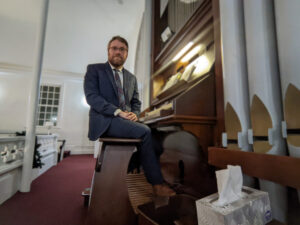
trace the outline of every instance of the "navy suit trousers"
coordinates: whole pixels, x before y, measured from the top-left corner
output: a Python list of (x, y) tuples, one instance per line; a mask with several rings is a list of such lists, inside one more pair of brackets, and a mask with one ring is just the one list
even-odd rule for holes
[(140, 157), (140, 161), (148, 181), (150, 183), (153, 185), (158, 184), (162, 184), (163, 180), (158, 159), (154, 149), (154, 145), (155, 141), (154, 141), (151, 133), (151, 129), (146, 125), (121, 118), (122, 117), (114, 117), (111, 122), (109, 127), (105, 133), (105, 136), (125, 138), (135, 138), (142, 139), (142, 143), (138, 149)]

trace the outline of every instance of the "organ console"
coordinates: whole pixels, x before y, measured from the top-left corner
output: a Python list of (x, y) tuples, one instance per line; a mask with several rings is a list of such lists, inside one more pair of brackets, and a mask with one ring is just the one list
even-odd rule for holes
[[(220, 60), (221, 56), (219, 36), (220, 33), (218, 24), (219, 20), (218, 7), (218, 1), (198, 1), (198, 7), (183, 27), (177, 31), (167, 44), (163, 43), (159, 38), (161, 31), (165, 29), (159, 25), (153, 27), (152, 69), (151, 84), (151, 103), (149, 108), (142, 113), (141, 121), (153, 128), (166, 129), (170, 126), (174, 126), (191, 133), (197, 138), (205, 156), (207, 156), (207, 147), (211, 145), (220, 145), (221, 132), (224, 126), (223, 118), (224, 116), (223, 107), (222, 70)], [(166, 17), (161, 11), (161, 18), (159, 12), (160, 1), (154, 1), (153, 24), (169, 24), (173, 13), (170, 5), (167, 6)]]
[[(147, 203), (138, 207), (140, 225), (157, 224), (197, 224), (197, 218), (195, 214), (195, 200), (216, 192), (216, 185), (213, 170), (207, 163), (207, 153), (208, 146), (220, 146), (221, 134), (224, 130), (224, 115), (222, 71), (220, 41), (219, 12), (219, 1), (198, 1), (198, 7), (184, 25), (165, 43), (159, 38), (161, 33), (173, 17), (172, 7), (167, 6), (166, 15), (161, 12), (162, 16), (158, 13), (160, 9), (160, 1), (154, 0), (153, 5), (153, 24), (152, 61), (151, 92), (150, 107), (141, 114), (140, 121), (155, 129), (166, 131), (166, 136), (171, 132), (184, 131), (193, 135), (198, 141), (198, 148), (191, 151), (184, 148), (171, 149), (166, 146), (160, 160), (163, 174), (166, 181), (176, 190), (179, 195), (171, 199), (168, 206), (154, 210), (153, 203)], [(177, 142), (185, 141), (177, 134)], [(167, 222), (164, 217), (169, 217), (171, 221)]]

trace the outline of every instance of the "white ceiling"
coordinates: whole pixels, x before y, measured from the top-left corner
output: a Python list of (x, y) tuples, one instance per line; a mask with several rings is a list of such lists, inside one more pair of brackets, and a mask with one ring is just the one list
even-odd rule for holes
[[(141, 21), (145, 5), (145, 0), (50, 0), (46, 38), (44, 61), (44, 68), (46, 69), (79, 73), (84, 73), (88, 63), (106, 62), (106, 45), (110, 38), (115, 35), (120, 35), (126, 38), (129, 43), (129, 56), (126, 64), (128, 69), (133, 70), (136, 44)], [(40, 17), (40, 0), (0, 0), (0, 50), (0, 63), (8, 63), (20, 65), (31, 66), (33, 63), (35, 48), (35, 40), (37, 29), (37, 22)]]

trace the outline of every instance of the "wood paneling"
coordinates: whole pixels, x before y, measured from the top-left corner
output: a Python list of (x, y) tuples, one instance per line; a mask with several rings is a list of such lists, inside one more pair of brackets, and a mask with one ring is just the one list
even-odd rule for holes
[(283, 156), (273, 155), (239, 151), (219, 148), (210, 147), (208, 153), (208, 159), (209, 164), (213, 165), (220, 168), (225, 168), (229, 165), (240, 165), (244, 173), (250, 176), (257, 177), (263, 179), (272, 181), (280, 184), (298, 189), (300, 189), (300, 158), (295, 158), (288, 156)]
[(216, 102), (216, 110), (217, 124), (215, 128), (214, 137), (214, 146), (221, 146), (221, 136), (225, 129), (224, 124), (224, 101), (223, 80), (222, 64), (221, 43), (221, 38), (220, 21), (220, 17), (219, 0), (212, 0), (212, 4), (214, 23), (214, 31), (215, 53), (215, 74)]

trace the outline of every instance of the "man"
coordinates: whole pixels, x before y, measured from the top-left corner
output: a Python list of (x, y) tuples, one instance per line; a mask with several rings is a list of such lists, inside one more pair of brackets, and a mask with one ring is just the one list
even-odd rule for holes
[(137, 122), (141, 104), (139, 100), (139, 96), (136, 77), (123, 67), (128, 55), (128, 44), (126, 40), (119, 36), (115, 36), (108, 42), (108, 62), (98, 64), (88, 65), (84, 83), (84, 89), (87, 101), (90, 106), (89, 134), (88, 135), (91, 140), (97, 140), (100, 136), (104, 136), (130, 138), (141, 138), (142, 142), (139, 149), (140, 161), (145, 173), (148, 182), (153, 185), (154, 193), (159, 196), (170, 196), (176, 193), (167, 186), (163, 184), (163, 179), (158, 161), (153, 148), (152, 137), (150, 128), (143, 124)]

